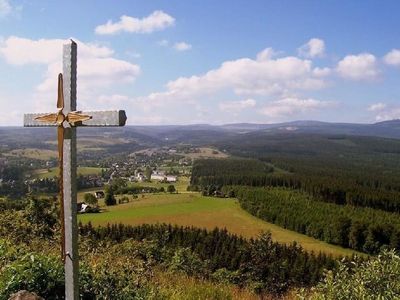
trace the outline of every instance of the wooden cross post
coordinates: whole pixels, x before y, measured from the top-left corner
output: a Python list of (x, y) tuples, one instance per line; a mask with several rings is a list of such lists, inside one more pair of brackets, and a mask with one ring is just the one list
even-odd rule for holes
[(113, 111), (83, 112), (77, 111), (76, 91), (77, 85), (77, 45), (72, 39), (70, 44), (64, 45), (63, 50), (63, 73), (58, 76), (58, 88), (57, 113), (37, 114), (24, 114), (24, 127), (57, 127), (58, 137), (59, 162), (60, 174), (61, 222), (62, 231), (61, 250), (61, 258), (64, 263), (65, 271), (65, 299), (70, 300), (74, 300), (79, 299), (79, 288), (78, 277), (79, 271), (77, 210), (77, 165), (76, 158), (77, 154), (76, 143), (76, 126), (89, 126), (93, 127), (106, 126), (124, 126), (126, 122), (126, 116), (125, 111)]

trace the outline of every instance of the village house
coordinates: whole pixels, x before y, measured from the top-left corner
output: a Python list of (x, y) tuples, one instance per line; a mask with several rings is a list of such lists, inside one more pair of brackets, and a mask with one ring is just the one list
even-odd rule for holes
[(79, 202), (78, 204), (77, 202), (77, 212), (82, 213), (84, 213), (90, 210), (90, 206), (87, 204), (83, 202)]
[(157, 174), (151, 174), (151, 180), (164, 181), (165, 179), (165, 175)]
[(144, 174), (142, 173), (137, 173), (136, 175), (136, 179), (138, 182), (142, 182), (146, 180), (146, 178)]
[(170, 183), (175, 182), (177, 181), (177, 177), (176, 176), (168, 175), (166, 177), (166, 181)]
[(105, 197), (105, 195), (103, 191), (96, 191), (95, 194), (96, 199), (100, 199)]
[(164, 172), (159, 172), (155, 171), (151, 176), (151, 180), (163, 181), (164, 182), (176, 182), (178, 177), (170, 175), (165, 175)]
[(46, 168), (49, 168), (57, 166), (55, 165), (57, 164), (53, 161), (46, 161)]

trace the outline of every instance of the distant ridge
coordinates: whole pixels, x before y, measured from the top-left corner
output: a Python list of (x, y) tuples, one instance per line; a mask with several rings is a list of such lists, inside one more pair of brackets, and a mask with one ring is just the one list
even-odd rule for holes
[[(269, 135), (292, 134), (344, 135), (380, 137), (400, 139), (400, 119), (392, 120), (368, 124), (356, 123), (334, 123), (311, 120), (300, 120), (289, 122), (270, 124), (244, 123), (236, 123), (220, 125), (202, 124), (180, 125), (168, 125), (136, 126), (130, 125), (123, 128), (111, 128), (106, 131), (118, 137), (139, 141), (144, 141), (148, 144), (152, 145), (157, 144), (165, 144), (177, 142), (199, 144), (210, 144), (250, 133), (255, 136), (265, 137)], [(43, 136), (53, 137), (55, 131), (51, 129), (35, 129), (33, 132), (31, 129), (19, 127), (0, 127), (0, 140), (4, 137), (15, 134), (20, 135), (25, 135), (36, 134), (40, 131)], [(104, 132), (98, 132), (96, 128), (88, 129), (83, 127), (79, 132), (79, 136), (94, 135), (104, 136)]]
[(368, 136), (374, 136), (400, 139), (400, 120), (396, 120), (384, 121), (370, 124), (354, 123), (334, 123), (310, 120), (301, 120), (283, 123), (267, 124), (239, 123), (221, 125), (221, 128), (230, 131), (234, 131), (244, 133), (249, 132), (262, 131), (270, 133), (294, 132), (303, 133), (332, 134), (357, 135)]

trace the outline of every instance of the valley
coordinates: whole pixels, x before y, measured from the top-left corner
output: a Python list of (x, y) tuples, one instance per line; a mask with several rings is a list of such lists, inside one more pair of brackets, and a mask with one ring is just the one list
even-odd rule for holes
[[(133, 239), (140, 243), (149, 240), (159, 243), (165, 233), (169, 238), (163, 248), (168, 259), (174, 259), (170, 251), (193, 251), (191, 255), (211, 261), (212, 265), (204, 265), (200, 272), (221, 272), (220, 267), (249, 276), (251, 282), (265, 282), (241, 267), (259, 256), (248, 258), (245, 253), (260, 247), (269, 247), (266, 253), (285, 253), (295, 260), (296, 267), (290, 271), (284, 267), (286, 274), (282, 282), (294, 282), (281, 290), (279, 282), (267, 285), (278, 293), (287, 293), (296, 287), (312, 285), (321, 278), (324, 269), (334, 269), (335, 260), (355, 255), (365, 258), (376, 255), (386, 248), (399, 248), (400, 232), (398, 217), (400, 210), (400, 140), (390, 130), (381, 135), (379, 130), (372, 131), (375, 135), (359, 135), (364, 130), (362, 125), (341, 124), (329, 126), (317, 123), (298, 122), (294, 124), (274, 125), (235, 124), (223, 126), (200, 125), (161, 127), (130, 127), (108, 130), (105, 135), (96, 129), (81, 130), (78, 141), (78, 202), (81, 210), (78, 216), (82, 238), (90, 238), (95, 245), (107, 240), (117, 248)], [(58, 172), (53, 130), (40, 129), (1, 128), (0, 133), (3, 142), (0, 147), (0, 212), (32, 210), (32, 203), (43, 211), (57, 207)], [(161, 266), (157, 276), (168, 289), (178, 290), (180, 286), (170, 287), (163, 279), (165, 268)], [(388, 124), (367, 125), (375, 128), (397, 126), (396, 122)], [(223, 286), (220, 291), (236, 293), (233, 286)], [(251, 289), (242, 291), (243, 297), (253, 298)], [(228, 284), (235, 284), (238, 280), (231, 276)], [(260, 261), (250, 263), (264, 269)], [(218, 242), (220, 235), (224, 236), (225, 243)], [(208, 251), (208, 247), (215, 247), (212, 253)], [(309, 264), (303, 264), (302, 260), (310, 260)], [(243, 244), (245, 251), (235, 243)], [(208, 281), (199, 284), (207, 287)], [(209, 238), (199, 237), (210, 234)]]

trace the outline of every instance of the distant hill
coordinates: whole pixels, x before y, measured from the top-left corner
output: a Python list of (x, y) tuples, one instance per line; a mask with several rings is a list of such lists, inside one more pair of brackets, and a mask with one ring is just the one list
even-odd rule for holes
[(272, 133), (287, 132), (315, 133), (322, 134), (340, 134), (351, 135), (374, 136), (400, 139), (400, 120), (393, 120), (371, 124), (341, 123), (334, 123), (314, 121), (297, 121), (273, 124), (259, 124), (243, 123), (223, 125), (220, 127), (230, 131), (243, 132), (263, 131)]
[[(337, 136), (366, 136), (384, 138), (400, 139), (400, 119), (372, 124), (332, 123), (307, 120), (273, 124), (240, 123), (221, 125), (210, 125), (206, 124), (155, 126), (128, 126), (121, 128), (81, 128), (77, 131), (80, 143), (87, 141), (93, 142), (93, 147), (99, 142), (103, 147), (106, 141), (116, 151), (122, 147), (126, 150), (130, 147), (141, 148), (170, 145), (180, 143), (198, 145), (206, 145), (230, 143), (249, 143), (258, 139), (264, 139), (268, 136), (279, 136), (290, 137), (290, 133), (298, 138), (302, 135)], [(55, 129), (51, 128), (0, 127), (0, 139), (2, 143), (0, 147), (22, 148), (29, 147), (54, 149)]]

